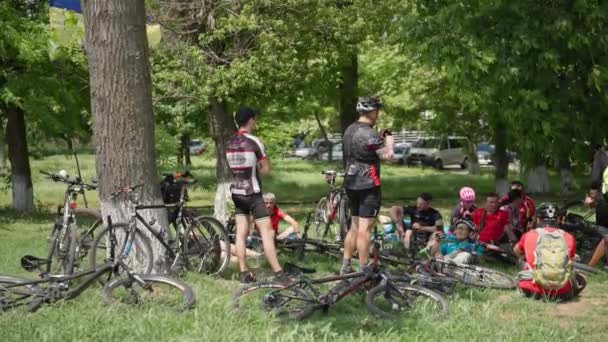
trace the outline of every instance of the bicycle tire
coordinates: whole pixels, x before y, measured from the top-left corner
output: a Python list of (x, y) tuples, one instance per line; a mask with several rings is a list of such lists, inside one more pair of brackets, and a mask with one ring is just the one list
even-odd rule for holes
[(350, 210), (350, 206), (348, 198), (346, 194), (342, 194), (339, 204), (339, 222), (340, 230), (339, 232), (341, 240), (343, 242), (347, 234), (350, 229), (351, 219)]
[(489, 268), (477, 266), (452, 264), (445, 264), (440, 266), (441, 272), (462, 282), (463, 284), (486, 288), (501, 289), (514, 289), (517, 285), (515, 278), (505, 273), (493, 270)]
[[(148, 237), (138, 230), (135, 230), (135, 238), (133, 239), (135, 248), (130, 247), (127, 253), (126, 264), (129, 265), (130, 255), (142, 261), (138, 264), (144, 264), (140, 273), (148, 274), (152, 271), (153, 263), (153, 251)], [(97, 257), (100, 256), (98, 251), (107, 251), (105, 246), (109, 232), (109, 227), (105, 227), (95, 240), (89, 253), (89, 262), (91, 270), (97, 268)], [(116, 253), (115, 258), (125, 254), (125, 238), (121, 239), (120, 236), (126, 236), (126, 232), (131, 228), (127, 224), (121, 223), (117, 223), (112, 225), (117, 237), (119, 246), (116, 246), (115, 253)], [(100, 282), (108, 281), (112, 273), (108, 273), (109, 277), (105, 280), (100, 278)]]
[(315, 209), (315, 238), (324, 238), (327, 233), (327, 227), (329, 223), (330, 225), (329, 218), (329, 203), (327, 197), (322, 197), (318, 202)]
[[(158, 294), (161, 293), (167, 295), (168, 291), (161, 290), (161, 286), (165, 285), (180, 290), (176, 294), (172, 294), (170, 299), (176, 307), (176, 311), (181, 312), (189, 309), (193, 307), (196, 301), (193, 289), (187, 284), (180, 280), (160, 275), (138, 274), (136, 275), (147, 284), (143, 287), (135, 280), (128, 276), (115, 279), (107, 283), (102, 290), (103, 299), (106, 304), (111, 305), (120, 302), (127, 301), (125, 302), (134, 301), (128, 304), (142, 304), (143, 300), (140, 295), (136, 294), (136, 289), (140, 289), (147, 293), (154, 293), (154, 287), (157, 295), (149, 296), (151, 300), (159, 300)], [(119, 292), (124, 288), (124, 293)]]
[[(261, 282), (241, 287), (233, 294), (233, 308), (238, 311), (245, 311), (251, 308), (243, 308), (250, 305), (244, 301), (248, 298), (253, 298), (249, 300), (257, 301), (257, 298), (247, 297), (254, 294), (261, 297), (263, 291), (271, 291), (269, 295), (264, 295), (261, 299), (264, 311), (270, 312), (280, 319), (288, 318), (292, 320), (301, 321), (311, 316), (316, 311), (317, 307), (309, 302), (313, 302), (312, 298), (303, 290), (295, 286), (286, 286), (280, 283), (268, 282)], [(282, 307), (298, 297), (299, 297), (302, 306), (292, 310), (277, 310), (278, 307)], [(279, 294), (282, 290), (288, 293), (280, 304), (275, 302), (280, 299)]]
[[(186, 231), (184, 247), (184, 255), (187, 259), (189, 268), (194, 271), (214, 276), (222, 274), (228, 266), (230, 261), (230, 244), (230, 239), (223, 225), (217, 219), (210, 217), (200, 216), (192, 219)], [(205, 229), (208, 235), (205, 235), (201, 228)], [(212, 264), (207, 263), (210, 260)]]
[(576, 261), (573, 265), (573, 268), (578, 271), (582, 271), (581, 272), (594, 274), (598, 273), (598, 269), (594, 267), (584, 264), (577, 262)]
[[(51, 274), (55, 274), (59, 273), (65, 275), (72, 275), (74, 268), (75, 240), (74, 239), (75, 230), (71, 229), (71, 224), (67, 226), (65, 233), (63, 232), (64, 228), (54, 229), (53, 235), (49, 244), (50, 255), (49, 260), (50, 263), (49, 268)], [(64, 247), (60, 252), (59, 248), (62, 246)], [(64, 241), (59, 241), (61, 239)]]
[[(16, 307), (24, 306), (28, 312), (34, 312), (42, 305), (43, 301), (40, 295), (44, 292), (41, 287), (36, 284), (29, 284), (32, 280), (12, 276), (0, 275), (0, 313), (4, 312)], [(14, 285), (8, 289), (6, 286), (9, 285)], [(21, 286), (15, 286), (20, 284), (24, 284)]]
[(76, 256), (78, 240), (78, 234), (77, 227), (73, 224), (69, 224), (67, 228), (68, 230), (66, 234), (69, 241), (68, 254), (66, 263), (64, 267), (64, 274), (69, 275), (74, 274), (75, 265), (77, 256)]
[[(443, 296), (436, 292), (426, 288), (414, 285), (406, 284), (400, 284), (398, 287), (390, 283), (382, 283), (371, 289), (368, 293), (365, 300), (368, 310), (378, 317), (386, 319), (394, 317), (408, 309), (414, 304), (414, 306), (419, 306), (427, 303), (411, 303), (413, 299), (417, 299), (422, 296), (427, 299), (431, 300), (430, 305), (434, 305), (433, 311), (438, 311), (438, 315), (447, 315), (448, 311), (448, 304), (446, 300)], [(384, 299), (388, 301), (389, 307), (381, 306), (380, 301)]]

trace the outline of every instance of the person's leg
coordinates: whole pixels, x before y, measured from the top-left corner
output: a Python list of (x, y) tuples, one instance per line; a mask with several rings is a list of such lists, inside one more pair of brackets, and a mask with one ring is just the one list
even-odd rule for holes
[(399, 206), (392, 206), (390, 210), (390, 217), (392, 221), (396, 226), (398, 230), (398, 233), (401, 234), (404, 230), (404, 226), (403, 222), (404, 216), (403, 211), (403, 207)]
[(235, 252), (239, 265), (240, 271), (244, 272), (248, 271), (246, 256), (246, 241), (249, 234), (249, 215), (236, 215), (236, 231)]
[(350, 273), (352, 270), (352, 257), (357, 247), (357, 237), (358, 235), (360, 218), (357, 216), (351, 216), (351, 225), (350, 229), (347, 234), (344, 241), (344, 245), (343, 262), (341, 274)]
[(368, 264), (369, 260), (370, 248), (371, 232), (375, 222), (376, 218), (374, 217), (359, 217), (359, 227), (357, 235), (356, 245), (360, 263), (362, 271)]
[(600, 242), (597, 246), (591, 259), (588, 264), (589, 266), (594, 267), (600, 262), (602, 258), (606, 256), (607, 252), (608, 244), (607, 239), (604, 239), (600, 241)]
[(275, 233), (272, 227), (271, 222), (269, 217), (258, 219), (255, 222), (255, 223), (259, 230), (262, 238), (264, 253), (268, 262), (269, 262), (271, 269), (276, 273), (282, 271), (282, 269), (279, 263), (275, 243)]
[(410, 248), (413, 234), (413, 230), (409, 229), (410, 230), (406, 230), (404, 235), (403, 242), (405, 248), (408, 249)]

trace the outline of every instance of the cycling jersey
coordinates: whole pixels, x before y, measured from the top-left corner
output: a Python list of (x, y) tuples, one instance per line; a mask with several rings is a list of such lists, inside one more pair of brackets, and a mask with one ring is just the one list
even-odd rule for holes
[[(439, 231), (443, 231), (443, 227), (436, 227), (437, 223), (442, 220), (442, 216), (440, 212), (433, 208), (429, 208), (425, 210), (419, 210), (414, 206), (403, 207), (403, 211), (404, 217), (409, 216), (411, 224), (417, 223), (422, 226), (429, 227), (435, 227)], [(415, 231), (415, 238), (421, 240), (428, 241), (432, 233), (424, 231)], [(404, 228), (407, 230), (412, 229), (411, 225)]]
[(268, 159), (264, 151), (264, 146), (258, 138), (250, 134), (247, 130), (241, 129), (230, 140), (226, 149), (226, 154), (229, 166), (233, 175), (233, 182), (231, 186), (231, 191), (233, 195), (247, 196), (261, 193), (261, 182), (257, 170), (258, 161)]
[(360, 122), (355, 122), (348, 127), (343, 136), (343, 146), (344, 156), (346, 163), (346, 168), (344, 185), (346, 189), (357, 190), (369, 189), (380, 186), (380, 159), (376, 151), (384, 146), (384, 140), (382, 136), (372, 128), (369, 124)]

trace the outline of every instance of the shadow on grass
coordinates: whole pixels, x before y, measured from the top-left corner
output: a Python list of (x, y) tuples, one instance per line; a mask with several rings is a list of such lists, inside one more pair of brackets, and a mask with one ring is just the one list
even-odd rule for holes
[(7, 224), (24, 223), (36, 223), (34, 224), (47, 223), (52, 224), (55, 218), (55, 214), (49, 211), (36, 211), (32, 213), (24, 213), (16, 211), (11, 208), (3, 207), (5, 208), (0, 208), (0, 229), (9, 230), (5, 225)]

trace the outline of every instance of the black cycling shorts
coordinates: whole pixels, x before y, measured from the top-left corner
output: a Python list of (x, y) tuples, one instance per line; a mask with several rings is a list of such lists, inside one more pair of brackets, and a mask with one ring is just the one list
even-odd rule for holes
[(354, 190), (346, 189), (347, 196), (350, 204), (351, 216), (370, 218), (378, 217), (381, 204), (381, 187), (375, 187), (370, 189), (358, 190)]
[(242, 215), (251, 216), (256, 220), (261, 219), (267, 218), (270, 216), (264, 202), (263, 198), (261, 194), (255, 194), (247, 196), (237, 195), (232, 194), (232, 198), (235, 205), (235, 212), (236, 216)]

